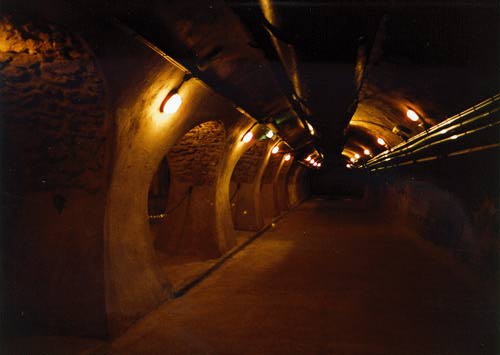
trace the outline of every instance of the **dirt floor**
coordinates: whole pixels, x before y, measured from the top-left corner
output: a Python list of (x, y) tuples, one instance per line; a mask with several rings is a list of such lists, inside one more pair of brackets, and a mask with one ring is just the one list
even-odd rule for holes
[(314, 199), (303, 204), (280, 220), (275, 226), (230, 259), (221, 267), (180, 298), (166, 303), (137, 323), (122, 336), (100, 349), (99, 353), (116, 354), (373, 354), (423, 355), (498, 354), (498, 340), (497, 295), (489, 292), (449, 256), (376, 212), (365, 209), (359, 201), (341, 201)]

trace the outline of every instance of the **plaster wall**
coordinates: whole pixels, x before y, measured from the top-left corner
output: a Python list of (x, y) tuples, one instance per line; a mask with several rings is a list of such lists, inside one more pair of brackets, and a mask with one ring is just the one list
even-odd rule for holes
[(260, 192), (262, 202), (264, 219), (267, 221), (269, 221), (274, 217), (278, 215), (275, 196), (275, 181), (278, 173), (281, 166), (284, 161), (284, 156), (281, 154), (271, 156), (263, 174), (261, 188), (261, 194)]
[[(192, 185), (192, 190), (183, 227), (181, 247), (189, 249), (196, 245), (211, 257), (218, 256), (235, 245), (228, 196), (229, 180), (236, 161), (243, 152), (241, 135), (254, 122), (237, 111), (231, 103), (195, 79), (187, 80), (178, 91), (184, 101), (178, 112), (168, 117), (162, 116), (159, 111), (160, 104), (166, 94), (181, 83), (185, 73), (139, 42), (133, 42), (118, 30), (105, 32), (113, 42), (113, 47), (102, 44), (102, 65), (108, 77), (114, 97), (117, 131), (115, 159), (107, 203), (105, 238), (105, 249), (106, 301), (111, 333), (119, 333), (133, 321), (170, 297), (171, 289), (168, 279), (159, 274), (147, 212), (147, 199), (150, 182), (161, 160), (192, 128), (217, 118), (225, 128), (226, 136), (217, 135), (222, 141), (224, 154), (218, 158), (218, 162), (210, 159), (210, 153), (207, 161), (214, 164), (210, 173), (184, 170), (173, 168), (173, 179), (182, 180), (173, 182), (170, 195), (171, 205)], [(209, 152), (214, 148), (207, 144), (204, 151)], [(164, 237), (165, 228), (160, 228), (162, 232), (158, 240)], [(187, 170), (200, 168), (190, 164)], [(161, 240), (157, 245), (162, 246)]]
[(278, 214), (282, 213), (288, 210), (290, 206), (288, 192), (288, 174), (293, 163), (293, 157), (287, 162), (283, 157), (283, 160), (274, 182), (275, 203), (276, 209)]
[(299, 164), (294, 164), (290, 170), (288, 180), (287, 187), (288, 191), (288, 195), (290, 207), (295, 207), (301, 202), (308, 197), (310, 193), (309, 188), (309, 184), (307, 180), (307, 169), (303, 166)]
[[(255, 124), (255, 120), (235, 108), (234, 104), (194, 78), (186, 81), (183, 69), (137, 37), (110, 22), (84, 31), (84, 39), (52, 25), (43, 28), (36, 39), (27, 40), (15, 30), (16, 26), (2, 21), (0, 31), (3, 37), (13, 36), (12, 46), (0, 48), (3, 75), (7, 78), (1, 97), (9, 140), (5, 143), (9, 190), (17, 195), (2, 201), (8, 217), (8, 237), (2, 241), (7, 248), (5, 263), (10, 271), (15, 311), (44, 328), (48, 325), (59, 333), (104, 336), (121, 334), (132, 323), (173, 296), (168, 276), (162, 273), (157, 251), (198, 253), (204, 258), (218, 257), (235, 246), (235, 231), (229, 198), (231, 178), (237, 162), (243, 162), (234, 179), (242, 186), (236, 211), (248, 210), (248, 218), (235, 218), (236, 227), (256, 230), (264, 226), (264, 208), (260, 207), (262, 192), (270, 217), (277, 214), (276, 183), (286, 184), (286, 167), (280, 180), (277, 173), (284, 164), (281, 155), (270, 160), (270, 143), (249, 145), (242, 141), (242, 136)], [(148, 192), (154, 175), (166, 155), (171, 173), (167, 209), (177, 206), (160, 224), (151, 225), (148, 214)], [(184, 101), (176, 113), (167, 116), (158, 109), (166, 95), (176, 88)], [(243, 156), (250, 148), (253, 158), (248, 161)], [(27, 31), (31, 33), (37, 28), (29, 24)]]
[(274, 144), (269, 144), (267, 140), (262, 141), (258, 141), (250, 148), (245, 153), (238, 162), (233, 173), (232, 180), (232, 184), (235, 185), (234, 192), (230, 195), (234, 197), (232, 203), (234, 227), (239, 230), (259, 231), (265, 225), (261, 203), (260, 186), (261, 188), (262, 177), (271, 155), (271, 150)]

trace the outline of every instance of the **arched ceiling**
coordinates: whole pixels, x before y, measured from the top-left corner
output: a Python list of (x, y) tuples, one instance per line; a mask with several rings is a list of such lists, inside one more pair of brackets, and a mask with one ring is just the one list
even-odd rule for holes
[[(494, 95), (498, 90), (498, 82), (493, 73), (498, 73), (498, 13), (488, 11), (488, 6), (466, 6), (462, 5), (427, 8), (396, 9), (387, 13), (380, 25), (372, 51), (363, 70), (362, 84), (359, 91), (357, 108), (349, 124), (344, 150), (347, 155), (351, 152), (360, 150), (359, 131), (363, 131), (372, 137), (371, 147), (374, 151), (381, 148), (376, 141), (379, 136), (391, 147), (443, 120), (447, 117), (457, 113), (481, 100)], [(420, 118), (415, 122), (406, 117), (409, 109), (415, 111)]]
[[(295, 148), (310, 147), (311, 137), (303, 122), (306, 118), (317, 130), (314, 147), (321, 146), (328, 161), (338, 163), (342, 161), (342, 151), (354, 152), (367, 147), (375, 153), (383, 149), (376, 141), (379, 136), (391, 146), (458, 112), (498, 92), (499, 27), (500, 21), (497, 1), (454, 1), (426, 2), (362, 1), (342, 2), (214, 0), (171, 1), (151, 0), (92, 0), (88, 1), (50, 0), (38, 3), (27, 0), (5, 0), (4, 8), (24, 8), (34, 13), (55, 17), (67, 26), (93, 27), (100, 21), (118, 18), (154, 44), (193, 71), (211, 86), (260, 120), (276, 120), (280, 122), (280, 134), (285, 135)], [(406, 118), (406, 111), (410, 107), (426, 122), (413, 122)]]
[[(419, 2), (410, 5), (406, 2), (381, 1), (325, 2), (269, 1), (260, 1), (265, 7), (274, 6), (274, 11), (280, 18), (277, 34), (295, 49), (298, 60), (297, 69), (300, 73), (305, 94), (303, 98), (312, 115), (310, 120), (321, 134), (321, 142), (330, 159), (338, 159), (343, 150), (348, 153), (368, 149), (375, 153), (385, 149), (376, 142), (380, 136), (389, 146), (393, 146), (475, 103), (495, 94), (498, 89), (497, 81), (499, 48), (498, 38), (499, 26), (498, 5), (494, 2), (466, 2), (446, 1), (437, 3)], [(262, 22), (259, 17), (259, 4), (246, 1), (233, 0), (228, 2), (261, 44), (266, 42), (266, 36), (259, 32)], [(414, 110), (422, 119), (416, 123), (405, 117), (408, 108)], [(269, 58), (277, 59), (269, 45), (263, 45), (263, 50)]]

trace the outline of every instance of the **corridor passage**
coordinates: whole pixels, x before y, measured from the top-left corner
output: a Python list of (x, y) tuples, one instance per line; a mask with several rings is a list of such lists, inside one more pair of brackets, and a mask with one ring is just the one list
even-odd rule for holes
[(304, 203), (289, 213), (255, 241), (230, 259), (219, 269), (183, 296), (164, 304), (134, 325), (123, 335), (100, 350), (104, 353), (121, 354), (384, 354), (455, 354), (495, 354), (496, 338), (495, 297), (448, 255), (399, 226), (393, 224), (379, 212), (375, 213), (356, 200), (325, 200), (318, 198)]

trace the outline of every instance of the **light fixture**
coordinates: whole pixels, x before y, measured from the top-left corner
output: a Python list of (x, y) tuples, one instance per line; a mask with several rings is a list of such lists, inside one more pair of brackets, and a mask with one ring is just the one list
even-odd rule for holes
[(246, 143), (250, 142), (253, 138), (253, 133), (250, 131), (249, 131), (243, 136), (242, 141), (242, 142)]
[(266, 133), (266, 137), (270, 139), (274, 136), (274, 132), (272, 130), (268, 130)]
[(313, 160), (312, 158), (310, 161), (311, 164), (314, 164), (315, 162), (314, 158)]
[(356, 159), (359, 159), (360, 157), (361, 156), (357, 153), (354, 154), (356, 155), (354, 155)]
[(271, 153), (274, 154), (278, 153), (279, 152), (279, 148), (277, 145), (273, 147)]
[(308, 156), (306, 159), (306, 161), (311, 161), (312, 157), (311, 159), (311, 156)]
[(382, 146), (385, 146), (386, 144), (385, 140), (379, 137), (377, 139), (377, 143)]
[(178, 94), (176, 90), (172, 90), (169, 94), (166, 95), (160, 106), (160, 112), (166, 114), (173, 114), (177, 112), (182, 103), (182, 99), (180, 95)]
[(458, 137), (458, 135), (454, 135), (449, 138), (453, 139), (457, 139)]
[(351, 168), (352, 165), (348, 163), (346, 165), (347, 168)]
[(351, 156), (350, 161), (354, 163), (356, 160), (353, 156), (352, 158)]
[(318, 163), (316, 162), (312, 165), (316, 167), (318, 166)]
[(315, 135), (315, 131), (312, 125), (307, 121), (305, 121), (310, 133), (310, 134), (314, 136)]
[(371, 153), (369, 149), (364, 149), (364, 154), (368, 156), (372, 154)]
[(323, 165), (320, 163), (319, 162), (317, 166), (320, 167)]
[(406, 113), (406, 115), (411, 121), (416, 122), (421, 118), (419, 116), (414, 110), (408, 109)]
[(286, 161), (289, 161), (291, 159), (291, 155), (290, 154), (286, 154), (284, 157), (285, 162)]

